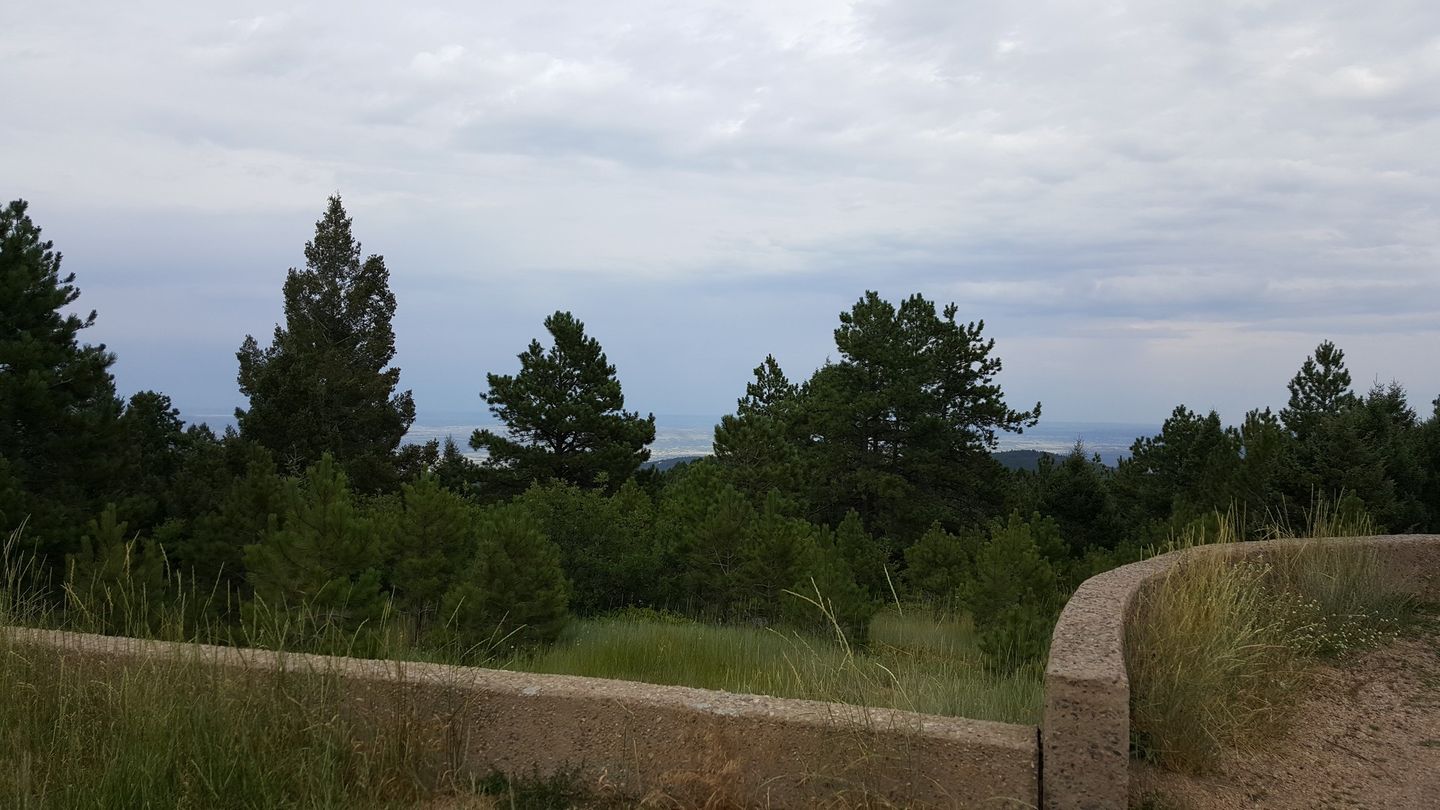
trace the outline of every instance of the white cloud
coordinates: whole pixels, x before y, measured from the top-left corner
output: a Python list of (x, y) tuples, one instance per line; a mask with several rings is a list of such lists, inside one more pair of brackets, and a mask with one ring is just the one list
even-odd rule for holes
[[(256, 224), (281, 213), (307, 225), (328, 193), (343, 191), (366, 244), (393, 256), (423, 256), (432, 285), (499, 279), (527, 299), (577, 276), (625, 285), (667, 285), (679, 296), (721, 281), (780, 296), (810, 284), (849, 300), (867, 285), (948, 293), (1001, 313), (1044, 312), (1044, 328), (1073, 331), (1178, 319), (1225, 331), (1394, 330), (1380, 322), (1424, 326), (1440, 299), (1440, 226), (1432, 199), (1439, 175), (1440, 7), (1426, 0), (1380, 0), (1360, 6), (1335, 0), (965, 3), (938, 0), (735, 2), (682, 6), (650, 0), (538, 4), (374, 3), (209, 6), (156, 0), (139, 6), (16, 2), (0, 10), (0, 92), (14, 111), (0, 135), (6, 186), (66, 218), (151, 213), (162, 242), (165, 218), (187, 211), (230, 215), (235, 238), (269, 243), (278, 255), (298, 256), (294, 233), (262, 234)], [(1122, 328), (1126, 341), (1153, 341), (1156, 331)], [(1185, 328), (1186, 341), (1215, 342), (1214, 331)], [(1440, 388), (1440, 378), (1422, 369), (1415, 386)]]

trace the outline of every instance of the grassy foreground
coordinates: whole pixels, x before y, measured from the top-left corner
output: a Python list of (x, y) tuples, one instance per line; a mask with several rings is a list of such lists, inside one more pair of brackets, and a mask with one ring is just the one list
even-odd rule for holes
[[(515, 784), (494, 777), (478, 781), (459, 772), (461, 734), (433, 717), (394, 712), (355, 717), (345, 683), (335, 677), (268, 672), (234, 673), (175, 659), (116, 666), (100, 665), (0, 639), (0, 808), (214, 807), (221, 808), (367, 808), (371, 807), (526, 808), (617, 805), (615, 797), (579, 794), (566, 780)], [(0, 623), (388, 658), (496, 665), (522, 670), (589, 675), (843, 702), (1026, 723), (1037, 719), (1043, 690), (1034, 668), (1003, 676), (984, 667), (969, 619), (937, 616), (920, 609), (888, 610), (875, 617), (867, 646), (853, 650), (845, 639), (762, 628), (707, 625), (649, 611), (574, 622), (558, 644), (510, 661), (476, 660), (473, 650), (418, 648), (401, 626), (379, 626), (363, 634), (337, 634), (306, 612), (257, 612), (238, 625), (215, 627), (188, 618), (194, 611), (183, 601), (152, 607), (141, 593), (70, 594), (63, 610), (17, 586), (13, 574), (0, 579)]]
[(245, 808), (286, 807), (331, 808), (410, 806), (423, 799), (456, 792), (443, 737), (419, 728), (399, 728), (405, 717), (388, 718), (389, 723), (355, 724), (341, 711), (343, 686), (332, 678), (271, 673), (237, 674), (175, 661), (97, 668), (46, 650), (0, 642), (0, 805), (9, 809), (183, 807)]
[(1035, 668), (1023, 668), (1012, 674), (999, 673), (984, 665), (969, 617), (951, 618), (913, 609), (900, 612), (893, 608), (879, 614), (870, 627), (870, 645), (856, 651), (834, 639), (771, 629), (712, 625), (662, 617), (627, 614), (611, 618), (574, 622), (558, 642), (535, 655), (507, 663), (507, 667), (538, 672), (581, 675), (902, 709), (925, 713), (1029, 724), (1038, 722), (1044, 687)]
[[(345, 683), (336, 677), (269, 672), (235, 673), (173, 659), (107, 667), (0, 639), (0, 807), (22, 810), (53, 808), (210, 807), (220, 808), (541, 807), (606, 804), (605, 797), (581, 796), (565, 782), (513, 785), (497, 779), (469, 781), (458, 774), (460, 734), (433, 717), (386, 711), (358, 718), (347, 708)], [(832, 640), (754, 628), (721, 627), (637, 615), (576, 623), (557, 646), (507, 665), (535, 671), (582, 674), (892, 706), (930, 712), (1029, 722), (1037, 715), (1042, 690), (1036, 674), (1001, 677), (984, 672), (968, 621), (889, 611), (876, 618), (870, 650), (859, 654)]]

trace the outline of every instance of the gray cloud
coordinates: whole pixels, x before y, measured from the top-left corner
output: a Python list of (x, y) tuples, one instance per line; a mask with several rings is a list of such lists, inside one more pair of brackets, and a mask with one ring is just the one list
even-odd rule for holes
[[(1280, 376), (1260, 386), (1244, 374), (1218, 375), (1223, 407), (1265, 403), (1319, 338), (1343, 335), (1356, 345), (1357, 377), (1395, 374), (1428, 399), (1440, 386), (1431, 358), (1440, 293), (1440, 223), (1433, 197), (1440, 171), (1440, 6), (1422, 0), (1114, 3), (734, 2), (693, 9), (655, 2), (515, 4), (427, 3), (413, 9), (378, 3), (124, 5), (21, 1), (0, 9), (0, 91), (15, 111), (0, 132), (0, 174), (65, 250), (129, 382), (228, 402), (230, 373), (165, 360), (168, 333), (216, 350), (222, 368), (244, 332), (266, 333), (278, 310), (278, 286), (328, 193), (342, 191), (366, 246), (389, 257), (401, 303), (401, 362), (422, 403), (465, 408), (481, 370), (518, 352), (546, 309), (566, 305), (616, 334), (642, 408), (711, 412), (726, 409), (765, 346), (808, 368), (823, 361), (834, 315), (867, 288), (951, 298), (995, 328), (1018, 399), (1045, 398), (1060, 415), (1149, 419), (1191, 390), (1168, 364), (1190, 364), (1198, 377), (1225, 359)], [(477, 347), (459, 382), (430, 356), (456, 343)], [(1105, 403), (1140, 377), (1155, 382), (1143, 402)], [(645, 340), (647, 322), (680, 336)], [(144, 301), (166, 302), (162, 329)]]

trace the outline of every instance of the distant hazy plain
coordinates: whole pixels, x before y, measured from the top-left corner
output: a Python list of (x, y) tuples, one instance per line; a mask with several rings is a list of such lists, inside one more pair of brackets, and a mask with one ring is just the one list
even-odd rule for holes
[[(1019, 434), (1001, 434), (998, 450), (1014, 450), (1021, 449), (1068, 453), (1078, 441), (1083, 443), (1088, 453), (1099, 453), (1105, 463), (1113, 465), (1117, 459), (1127, 456), (1136, 437), (1154, 435), (1159, 432), (1160, 425), (1132, 423), (1052, 421), (1043, 420), (1036, 427)], [(651, 446), (651, 457), (655, 460), (712, 454), (713, 431), (719, 416), (656, 414), (656, 439)], [(468, 443), (471, 433), (478, 427), (495, 427), (498, 423), (491, 421), (476, 421), (476, 413), (432, 412), (420, 414), (404, 440), (407, 444), (452, 437), (466, 455), (476, 459), (484, 455), (470, 450)], [(218, 432), (235, 424), (232, 416), (209, 413), (182, 414), (188, 422), (205, 422)]]
[[(1099, 453), (1106, 464), (1114, 464), (1117, 459), (1126, 456), (1136, 437), (1158, 434), (1159, 425), (1119, 423), (1049, 421), (1042, 420), (1036, 427), (1021, 434), (1002, 434), (999, 441), (999, 450), (1024, 449), (1066, 453), (1080, 440), (1088, 453)], [(651, 458), (657, 460), (684, 456), (707, 455), (712, 452), (713, 431), (719, 416), (656, 414), (656, 439), (651, 447)], [(466, 453), (478, 458), (468, 450), (468, 438), (477, 425), (464, 419), (464, 415), (438, 413), (421, 415), (406, 437), (406, 442), (420, 442), (452, 436)]]

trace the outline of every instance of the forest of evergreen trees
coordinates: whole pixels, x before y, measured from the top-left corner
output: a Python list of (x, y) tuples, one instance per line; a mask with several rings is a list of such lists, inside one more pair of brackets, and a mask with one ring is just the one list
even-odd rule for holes
[(416, 413), (412, 394), (400, 389), (392, 321), (396, 307), (382, 256), (363, 256), (339, 197), (332, 198), (283, 289), (285, 319), (267, 343), (245, 335), (238, 351), (238, 385), (248, 402), (224, 434), (186, 423), (162, 392), (117, 393), (108, 348), (81, 341), (97, 314), (73, 315), (80, 292), (20, 200), (0, 211), (0, 529), (15, 538), (8, 553), (30, 555), (51, 599), (103, 591), (120, 578), (145, 584), (127, 598), (163, 601), (190, 587), (234, 596), (204, 603), (214, 622), (237, 621), (257, 602), (272, 612), (299, 605), (356, 634), (385, 615), (398, 616), (418, 643), (538, 645), (556, 637), (568, 619), (640, 606), (728, 622), (820, 627), (830, 619), (798, 594), (819, 595), (836, 622), (862, 643), (869, 618), (888, 600), (924, 601), (968, 611), (996, 661), (1041, 654), (1055, 614), (1077, 583), (1232, 509), (1251, 538), (1294, 521), (1319, 498), (1388, 532), (1440, 531), (1440, 399), (1418, 414), (1398, 383), (1355, 392), (1340, 349), (1326, 341), (1297, 369), (1285, 409), (1251, 411), (1237, 427), (1179, 405), (1156, 436), (1138, 439), (1128, 459), (1109, 469), (1080, 449), (1035, 471), (1008, 472), (991, 457), (999, 434), (1036, 425), (1041, 405), (1014, 410), (995, 381), (1002, 365), (983, 327), (917, 294), (895, 304), (868, 292), (838, 318), (835, 361), (794, 381), (768, 356), (715, 434), (715, 456), (663, 472), (645, 469), (655, 419), (626, 410), (621, 384), (600, 345), (570, 312), (555, 312), (520, 356), (516, 374), (488, 374), (482, 400), (506, 430), (476, 430), (469, 444), (486, 455), (475, 464), (453, 444), (401, 445)]

